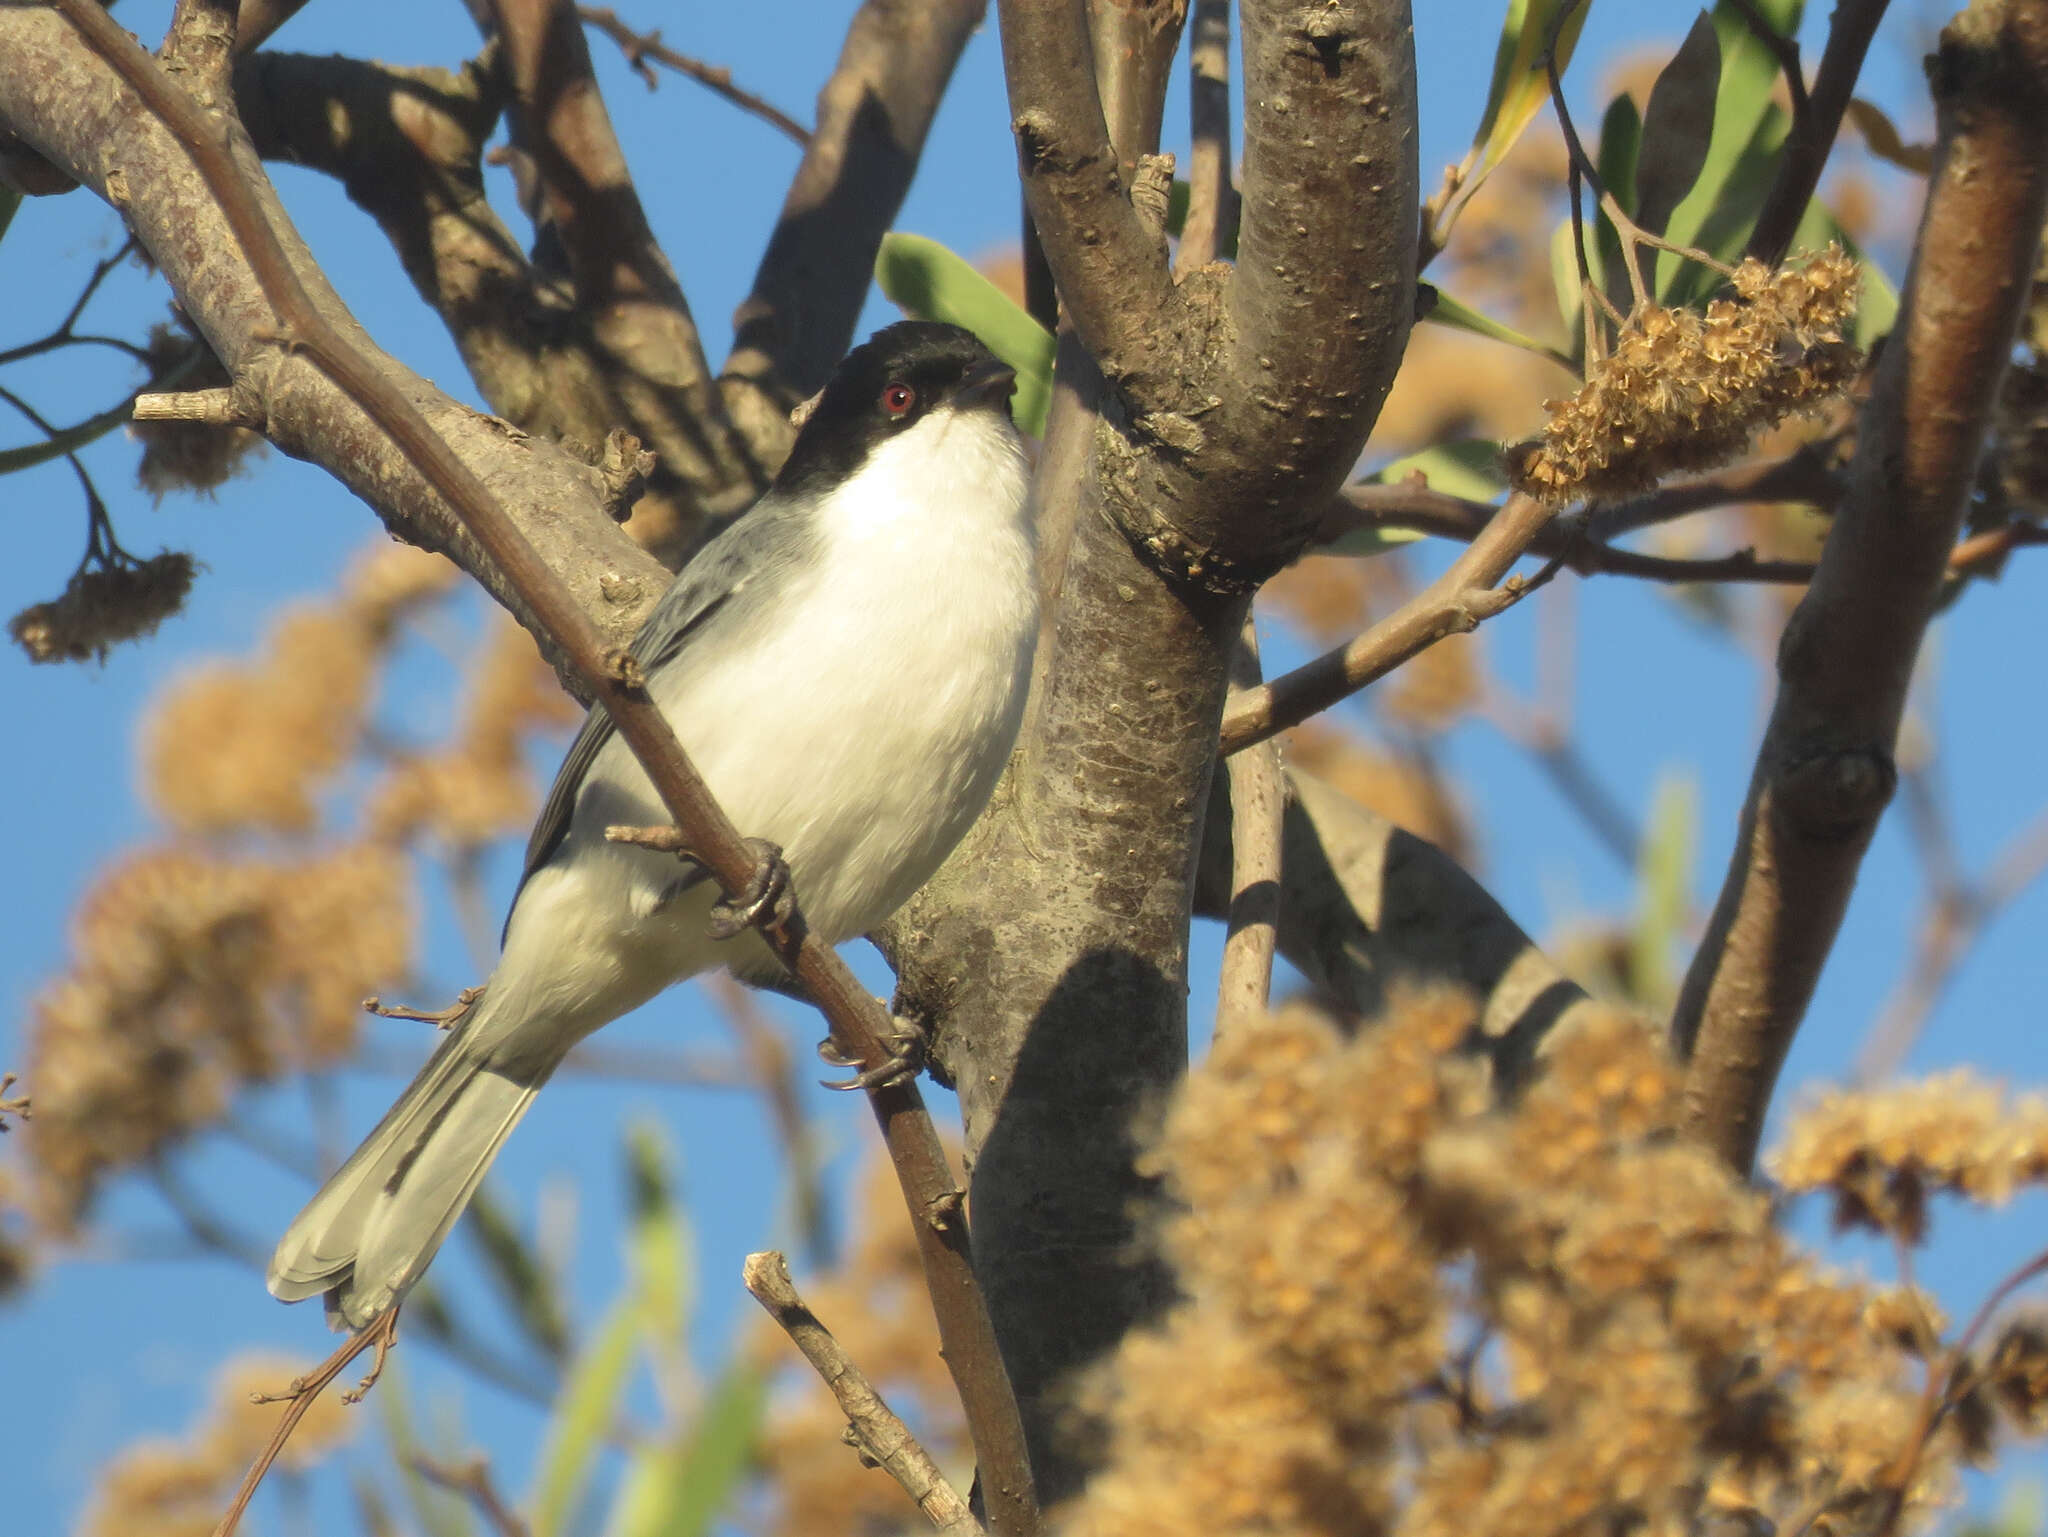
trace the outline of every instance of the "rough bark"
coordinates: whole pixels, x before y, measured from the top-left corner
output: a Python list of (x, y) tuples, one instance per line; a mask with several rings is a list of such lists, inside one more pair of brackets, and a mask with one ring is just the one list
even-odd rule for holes
[[(1416, 195), (1412, 46), (1405, 4), (1246, 7), (1247, 185), (1238, 269), (1209, 266), (1173, 283), (1160, 233), (1130, 204), (1122, 170), (1157, 142), (1158, 101), (1134, 112), (1125, 93), (1165, 76), (1149, 54), (1180, 20), (1177, 5), (1099, 20), (1129, 46), (1098, 57), (1083, 4), (1003, 4), (1006, 68), (1028, 202), (1071, 325), (1037, 487), (1047, 548), (1048, 624), (1024, 738), (996, 805), (890, 935), (904, 1004), (936, 1024), (938, 1065), (959, 1087), (966, 1121), (977, 1255), (1048, 1500), (1070, 1490), (1084, 1471), (1084, 1451), (1057, 1437), (1061, 1382), (1167, 1299), (1167, 1277), (1134, 1253), (1135, 1224), (1151, 1194), (1132, 1166), (1133, 1136), (1186, 1066), (1186, 933), (1229, 658), (1252, 586), (1301, 548), (1323, 502), (1351, 468), (1403, 349), (1412, 303)], [(1111, 128), (1142, 136), (1127, 154)]]
[(1676, 1007), (1673, 1036), (1688, 1060), (1687, 1121), (1740, 1169), (1750, 1167), (1778, 1072), (1817, 984), (1873, 832), (1898, 778), (1893, 753), (1914, 665), (1970, 498), (1987, 421), (2030, 285), (2048, 202), (2048, 0), (1979, 0), (1946, 27), (1931, 73), (1937, 108), (1937, 157), (1897, 323), (1875, 372), (1846, 486), (1814, 577), (1780, 644), (1778, 697), (1765, 732), (1721, 895)]

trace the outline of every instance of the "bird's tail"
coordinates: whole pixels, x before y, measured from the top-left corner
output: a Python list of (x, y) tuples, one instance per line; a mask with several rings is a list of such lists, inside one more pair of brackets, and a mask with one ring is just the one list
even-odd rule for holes
[(500, 1148), (548, 1076), (554, 1061), (509, 1072), (484, 1046), (482, 1019), (455, 1028), (370, 1135), (304, 1208), (283, 1236), (270, 1263), (267, 1287), (287, 1303), (326, 1292), (329, 1320), (338, 1328), (361, 1329), (419, 1278), (468, 1203)]

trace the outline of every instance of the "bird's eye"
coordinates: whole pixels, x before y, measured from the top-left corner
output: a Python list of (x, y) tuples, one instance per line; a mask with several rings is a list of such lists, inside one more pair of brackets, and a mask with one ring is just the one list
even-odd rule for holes
[(890, 417), (901, 418), (907, 415), (916, 403), (916, 392), (909, 386), (900, 382), (892, 382), (882, 391), (879, 404)]

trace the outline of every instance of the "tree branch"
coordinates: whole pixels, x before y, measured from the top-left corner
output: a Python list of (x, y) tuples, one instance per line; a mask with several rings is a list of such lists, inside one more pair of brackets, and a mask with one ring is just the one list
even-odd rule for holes
[[(488, 488), (414, 402), (428, 391), (400, 388), (393, 368), (321, 311), (273, 225), (285, 222), (256, 192), (256, 177), (236, 163), (220, 132), (94, 0), (55, 0), (53, 9), (0, 8), (1, 117), (45, 153), (72, 162), (127, 207), (145, 244), (157, 252), (128, 168), (133, 163), (170, 180), (168, 161), (198, 178), (217, 244), (180, 230), (188, 262), (208, 255), (258, 301), (215, 346), (224, 361), (278, 345), (345, 399), (353, 420), (346, 444), (353, 455), (406, 466), (454, 510), (470, 565), (489, 572), (608, 711), (696, 854), (726, 891), (745, 890), (755, 856), (711, 797), (633, 667), (531, 545)], [(872, 1088), (870, 1099), (906, 1198), (945, 1348), (984, 1473), (993, 1526), (1003, 1534), (1028, 1532), (1036, 1521), (1028, 1467), (1013, 1399), (968, 1255), (958, 1196), (944, 1152), (913, 1083)], [(825, 1011), (843, 1055), (865, 1066), (886, 1062), (889, 1021), (831, 948), (813, 940), (796, 910), (766, 935), (772, 949)], [(59, 95), (74, 106), (73, 128), (122, 108), (123, 129), (76, 145), (46, 105)], [(206, 310), (207, 282), (176, 288), (188, 310)], [(103, 74), (80, 55), (88, 51), (111, 68), (125, 90), (99, 88)], [(250, 386), (267, 395), (268, 371), (250, 366)], [(48, 82), (69, 78), (77, 90), (50, 92)]]
[(648, 61), (657, 63), (699, 83), (746, 112), (770, 124), (801, 147), (810, 144), (811, 132), (760, 96), (736, 86), (729, 69), (708, 64), (664, 46), (659, 28), (643, 34), (634, 31), (611, 8), (579, 6), (576, 14), (585, 25), (603, 32), (617, 45), (629, 64), (653, 91), (658, 79)]
[[(1288, 767), (1282, 843), (1279, 952), (1319, 990), (1367, 1020), (1382, 1014), (1388, 990), (1404, 983), (1457, 986), (1470, 992), (1479, 1003), (1480, 1031), (1504, 1092), (1520, 1081), (1545, 1035), (1568, 1016), (1591, 1005), (1586, 994), (1534, 945), (1477, 881), (1446, 854), (1301, 769)], [(1219, 774), (1212, 792), (1196, 890), (1196, 911), (1209, 918), (1226, 916), (1234, 857), (1230, 781)]]
[(818, 1373), (845, 1413), (853, 1445), (895, 1480), (937, 1530), (963, 1537), (980, 1537), (982, 1526), (927, 1452), (796, 1291), (784, 1254), (770, 1251), (748, 1255), (743, 1268), (744, 1285)]
[(1237, 215), (1232, 165), (1229, 72), (1230, 0), (1195, 0), (1189, 48), (1189, 101), (1191, 136), (1188, 209), (1176, 258), (1176, 272), (1182, 274), (1217, 260), (1226, 230), (1234, 228)]
[(1780, 689), (1747, 797), (1728, 878), (1674, 1013), (1673, 1038), (1687, 1059), (1687, 1122), (1739, 1169), (1749, 1168), (1778, 1070), (1816, 985), (1872, 832), (1897, 780), (1892, 754), (1915, 660), (1974, 484), (1979, 451), (2033, 271), (2048, 193), (2048, 0), (1979, 0), (1946, 27), (1932, 73), (1939, 129), (1936, 160), (1898, 323), (1875, 371), (1844, 496), (1812, 585), (1788, 626), (1779, 656)]
[(1386, 674), (1447, 635), (1469, 632), (1548, 580), (1561, 563), (1559, 556), (1533, 579), (1502, 578), (1550, 519), (1551, 509), (1518, 493), (1500, 508), (1467, 550), (1435, 581), (1361, 635), (1280, 678), (1235, 697), (1222, 722), (1221, 750), (1226, 757), (1303, 721)]
[(881, 239), (893, 224), (914, 176), (930, 129), (961, 52), (985, 12), (987, 0), (866, 0), (851, 21), (836, 67), (818, 96), (815, 129), (757, 269), (751, 293), (734, 314), (734, 345), (719, 382), (730, 411), (759, 452), (779, 458), (792, 437), (788, 411), (822, 387), (849, 346), (868, 292)]
[[(1104, 376), (1113, 381), (1158, 373), (1161, 341), (1153, 327), (1172, 291), (1161, 242), (1145, 228), (1130, 204), (1097, 83), (1095, 55), (1083, 0), (1000, 0), (1006, 78), (1027, 203), (1066, 312)], [(1122, 115), (1131, 119), (1133, 94), (1123, 98)], [(1145, 135), (1156, 143), (1156, 115)]]
[[(1792, 128), (1781, 151), (1777, 172), (1749, 241), (1746, 254), (1772, 267), (1784, 260), (1793, 237), (1815, 193), (1859, 77), (1870, 44), (1887, 8), (1888, 0), (1839, 0), (1831, 17), (1829, 37), (1804, 110), (1795, 112)], [(1790, 68), (1796, 71), (1796, 51)]]
[(699, 519), (720, 519), (742, 512), (766, 487), (774, 461), (762, 459), (730, 419), (680, 286), (654, 237), (596, 83), (581, 22), (571, 0), (493, 0), (514, 102), (513, 139), (535, 166), (544, 220), (561, 242), (578, 301), (570, 314), (600, 359), (626, 413), (624, 419), (686, 488)]
[[(517, 594), (486, 562), (425, 474), (376, 430), (347, 394), (302, 352), (280, 345), (279, 322), (233, 230), (219, 180), (242, 207), (237, 217), (282, 232), (268, 237), (285, 274), (359, 351), (371, 346), (312, 263), (239, 134), (229, 149), (220, 131), (188, 104), (178, 133), (144, 106), (131, 80), (123, 81), (51, 7), (0, 7), (0, 120), (119, 208), (224, 366), (261, 395), (267, 437), (285, 453), (320, 464), (371, 505), (397, 537), (456, 558), (531, 630), (539, 627)], [(562, 571), (580, 608), (600, 617), (608, 644), (625, 645), (666, 581), (666, 572), (622, 537), (602, 510), (600, 476), (551, 448), (461, 406), (372, 349), (372, 366), (407, 395), (448, 450), (488, 484), (518, 488), (513, 504), (522, 531), (547, 563)], [(149, 63), (122, 34), (123, 57)], [(558, 646), (546, 652), (561, 671), (564, 657)], [(199, 157), (214, 168), (202, 177)]]
[[(1231, 847), (1230, 890), (1215, 1022), (1217, 1035), (1253, 1025), (1268, 1006), (1281, 907), (1282, 848), (1287, 789), (1277, 745), (1268, 741), (1228, 759), (1226, 796), (1231, 809)], [(1232, 668), (1238, 688), (1258, 687), (1260, 673), (1255, 623), (1249, 617)]]

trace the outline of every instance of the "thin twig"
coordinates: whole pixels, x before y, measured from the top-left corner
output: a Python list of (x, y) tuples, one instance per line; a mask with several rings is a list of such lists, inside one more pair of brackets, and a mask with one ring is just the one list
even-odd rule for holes
[[(309, 360), (354, 402), (447, 501), (485, 556), (607, 711), (701, 862), (728, 893), (747, 890), (756, 856), (715, 801), (627, 657), (606, 645), (593, 621), (538, 555), (480, 479), (433, 430), (400, 386), (342, 336), (314, 305), (225, 146), (194, 102), (165, 77), (97, 0), (52, 0), (52, 4), (176, 138), (205, 182), (274, 314), (279, 342)], [(868, 1094), (911, 1214), (947, 1362), (962, 1397), (977, 1457), (988, 1482), (992, 1526), (1005, 1537), (1021, 1537), (1036, 1527), (1036, 1506), (1021, 1418), (970, 1258), (964, 1222), (945, 1218), (958, 1204), (957, 1184), (934, 1126), (913, 1081), (893, 1081), (872, 1086)], [(793, 901), (787, 921), (764, 934), (774, 952), (826, 1014), (842, 1056), (867, 1068), (891, 1060), (889, 1017), (829, 946), (814, 940)]]
[(708, 64), (665, 46), (660, 29), (637, 33), (608, 7), (578, 6), (577, 16), (585, 25), (605, 33), (620, 49), (629, 65), (652, 91), (658, 86), (658, 77), (648, 61), (657, 63), (699, 83), (745, 111), (764, 120), (802, 147), (810, 145), (811, 131), (761, 97), (734, 84), (730, 69)]
[(820, 1375), (847, 1417), (855, 1447), (894, 1478), (937, 1530), (963, 1537), (976, 1537), (983, 1531), (968, 1505), (902, 1420), (893, 1413), (856, 1364), (806, 1304), (794, 1286), (785, 1256), (775, 1250), (750, 1254), (742, 1267), (744, 1284)]
[[(1277, 743), (1268, 740), (1226, 759), (1231, 805), (1232, 881), (1218, 991), (1215, 1031), (1218, 1035), (1252, 1026), (1268, 1007), (1280, 917), (1282, 836), (1286, 802), (1285, 780)], [(1248, 613), (1242, 639), (1232, 661), (1233, 683), (1238, 689), (1255, 688), (1261, 682), (1255, 619)]]
[(1550, 507), (1518, 493), (1507, 500), (1468, 548), (1438, 579), (1363, 634), (1278, 679), (1245, 692), (1227, 708), (1222, 722), (1220, 751), (1227, 756), (1297, 724), (1382, 677), (1445, 636), (1468, 632), (1549, 581), (1563, 563), (1557, 556), (1535, 577), (1502, 579), (1552, 517)]
[(357, 1402), (373, 1385), (396, 1338), (399, 1308), (393, 1305), (349, 1338), (310, 1374), (294, 1380), (283, 1394), (258, 1396), (254, 1402), (286, 1402), (286, 1408), (276, 1429), (249, 1469), (224, 1515), (213, 1531), (213, 1537), (232, 1537), (258, 1485), (283, 1449), (302, 1418), (325, 1389), (366, 1350), (375, 1349), (371, 1370), (356, 1387), (343, 1395), (344, 1402)]

